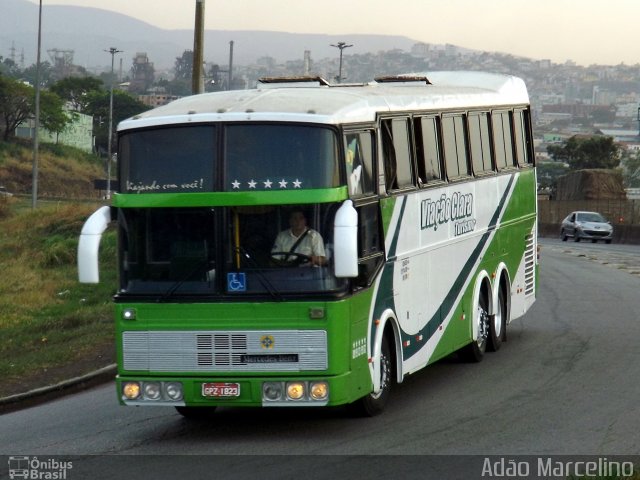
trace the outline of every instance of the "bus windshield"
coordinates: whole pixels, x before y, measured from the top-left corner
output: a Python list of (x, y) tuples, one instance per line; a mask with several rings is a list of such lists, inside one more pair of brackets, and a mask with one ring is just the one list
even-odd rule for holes
[(332, 263), (332, 229), (337, 204), (318, 205), (208, 208), (171, 208), (121, 209), (119, 214), (121, 255), (120, 259), (121, 281), (119, 294), (152, 296), (159, 300), (185, 296), (220, 297), (253, 295), (277, 297), (290, 294), (336, 293), (344, 290), (347, 281), (335, 278)]
[[(120, 193), (161, 193), (227, 191), (264, 191), (330, 188), (340, 186), (336, 132), (326, 126), (300, 125), (276, 123), (230, 123), (222, 124), (183, 126), (136, 130), (122, 133), (119, 139)], [(219, 177), (219, 171), (225, 172), (224, 178)]]

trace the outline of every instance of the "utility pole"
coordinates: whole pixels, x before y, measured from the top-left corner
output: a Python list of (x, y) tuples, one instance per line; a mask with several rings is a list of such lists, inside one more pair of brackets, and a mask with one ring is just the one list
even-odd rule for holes
[(111, 64), (110, 100), (109, 113), (108, 143), (107, 173), (107, 198), (111, 198), (111, 174), (112, 152), (113, 123), (113, 95), (114, 73), (114, 57), (116, 53), (121, 53), (123, 52), (112, 46), (109, 50), (104, 50), (112, 55)]
[(232, 90), (232, 81), (233, 59), (233, 53), (234, 41), (230, 41), (229, 43), (230, 47), (229, 54), (229, 59), (228, 80), (228, 90)]
[(40, 113), (40, 73), (41, 47), (42, 13), (42, 0), (39, 0), (39, 7), (38, 25), (37, 46), (36, 72), (35, 87), (35, 115), (33, 152), (32, 173), (32, 209), (36, 209), (37, 205), (38, 187), (38, 152), (39, 146), (38, 141)]
[(196, 0), (195, 22), (194, 35), (193, 66), (192, 64), (192, 94), (204, 93), (203, 51), (204, 45), (204, 18), (205, 0)]
[(343, 52), (344, 49), (354, 46), (351, 44), (347, 44), (344, 42), (339, 42), (336, 44), (331, 44), (330, 46), (338, 48), (340, 50), (339, 61), (339, 72), (337, 78), (337, 82), (341, 84), (342, 78)]

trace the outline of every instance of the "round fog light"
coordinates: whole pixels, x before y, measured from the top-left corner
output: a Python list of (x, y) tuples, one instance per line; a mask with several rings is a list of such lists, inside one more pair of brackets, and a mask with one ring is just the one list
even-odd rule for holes
[(326, 400), (328, 396), (328, 384), (325, 382), (316, 382), (311, 384), (310, 389), (310, 395), (313, 400)]
[(144, 384), (144, 395), (146, 399), (152, 400), (156, 400), (160, 398), (161, 394), (160, 384), (157, 382), (149, 382)]
[(133, 400), (137, 399), (140, 395), (141, 391), (140, 390), (140, 384), (137, 382), (127, 382), (123, 385), (122, 389), (124, 397), (129, 400)]
[(305, 395), (305, 390), (304, 383), (300, 382), (291, 382), (287, 384), (287, 397), (292, 400), (300, 400)]
[(183, 396), (182, 384), (178, 382), (171, 382), (166, 384), (165, 389), (167, 397), (173, 401), (177, 401), (182, 400)]
[(282, 386), (280, 383), (271, 382), (263, 384), (263, 398), (268, 401), (276, 401), (281, 399), (282, 395)]

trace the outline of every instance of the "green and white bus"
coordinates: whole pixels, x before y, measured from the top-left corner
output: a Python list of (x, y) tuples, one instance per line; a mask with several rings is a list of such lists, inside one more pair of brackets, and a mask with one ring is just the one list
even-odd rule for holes
[[(487, 350), (497, 350), (505, 339), (509, 322), (525, 314), (535, 300), (537, 275), (536, 186), (529, 100), (524, 81), (512, 76), (474, 72), (435, 72), (427, 74), (388, 77), (357, 85), (330, 85), (321, 78), (263, 79), (256, 89), (194, 95), (133, 117), (118, 124), (118, 184), (110, 206), (101, 207), (85, 222), (79, 242), (79, 274), (81, 282), (97, 282), (99, 239), (110, 222), (117, 223), (119, 280), (115, 301), (119, 402), (134, 406), (172, 406), (187, 417), (211, 411), (215, 406), (310, 407), (348, 404), (364, 415), (381, 413), (394, 383), (455, 351), (471, 361), (480, 361)], [(299, 241), (282, 251), (273, 245), (280, 232), (286, 231), (293, 211), (302, 212), (311, 239), (321, 251), (313, 252)]]

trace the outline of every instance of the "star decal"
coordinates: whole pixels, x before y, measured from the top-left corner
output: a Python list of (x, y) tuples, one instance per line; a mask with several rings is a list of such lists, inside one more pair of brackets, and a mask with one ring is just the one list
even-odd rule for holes
[(247, 183), (250, 189), (255, 189), (256, 187), (257, 182), (256, 182), (252, 179), (248, 182)]
[(288, 182), (283, 179), (279, 182), (280, 188), (285, 188), (285, 189), (287, 188)]
[(233, 189), (239, 189), (240, 187), (240, 182), (239, 182), (236, 180), (235, 179), (232, 183)]
[(264, 188), (267, 189), (271, 189), (272, 187), (272, 182), (268, 179), (262, 183), (264, 183)]
[(301, 188), (301, 186), (302, 182), (297, 179), (296, 177), (296, 179), (293, 183), (294, 188)]

